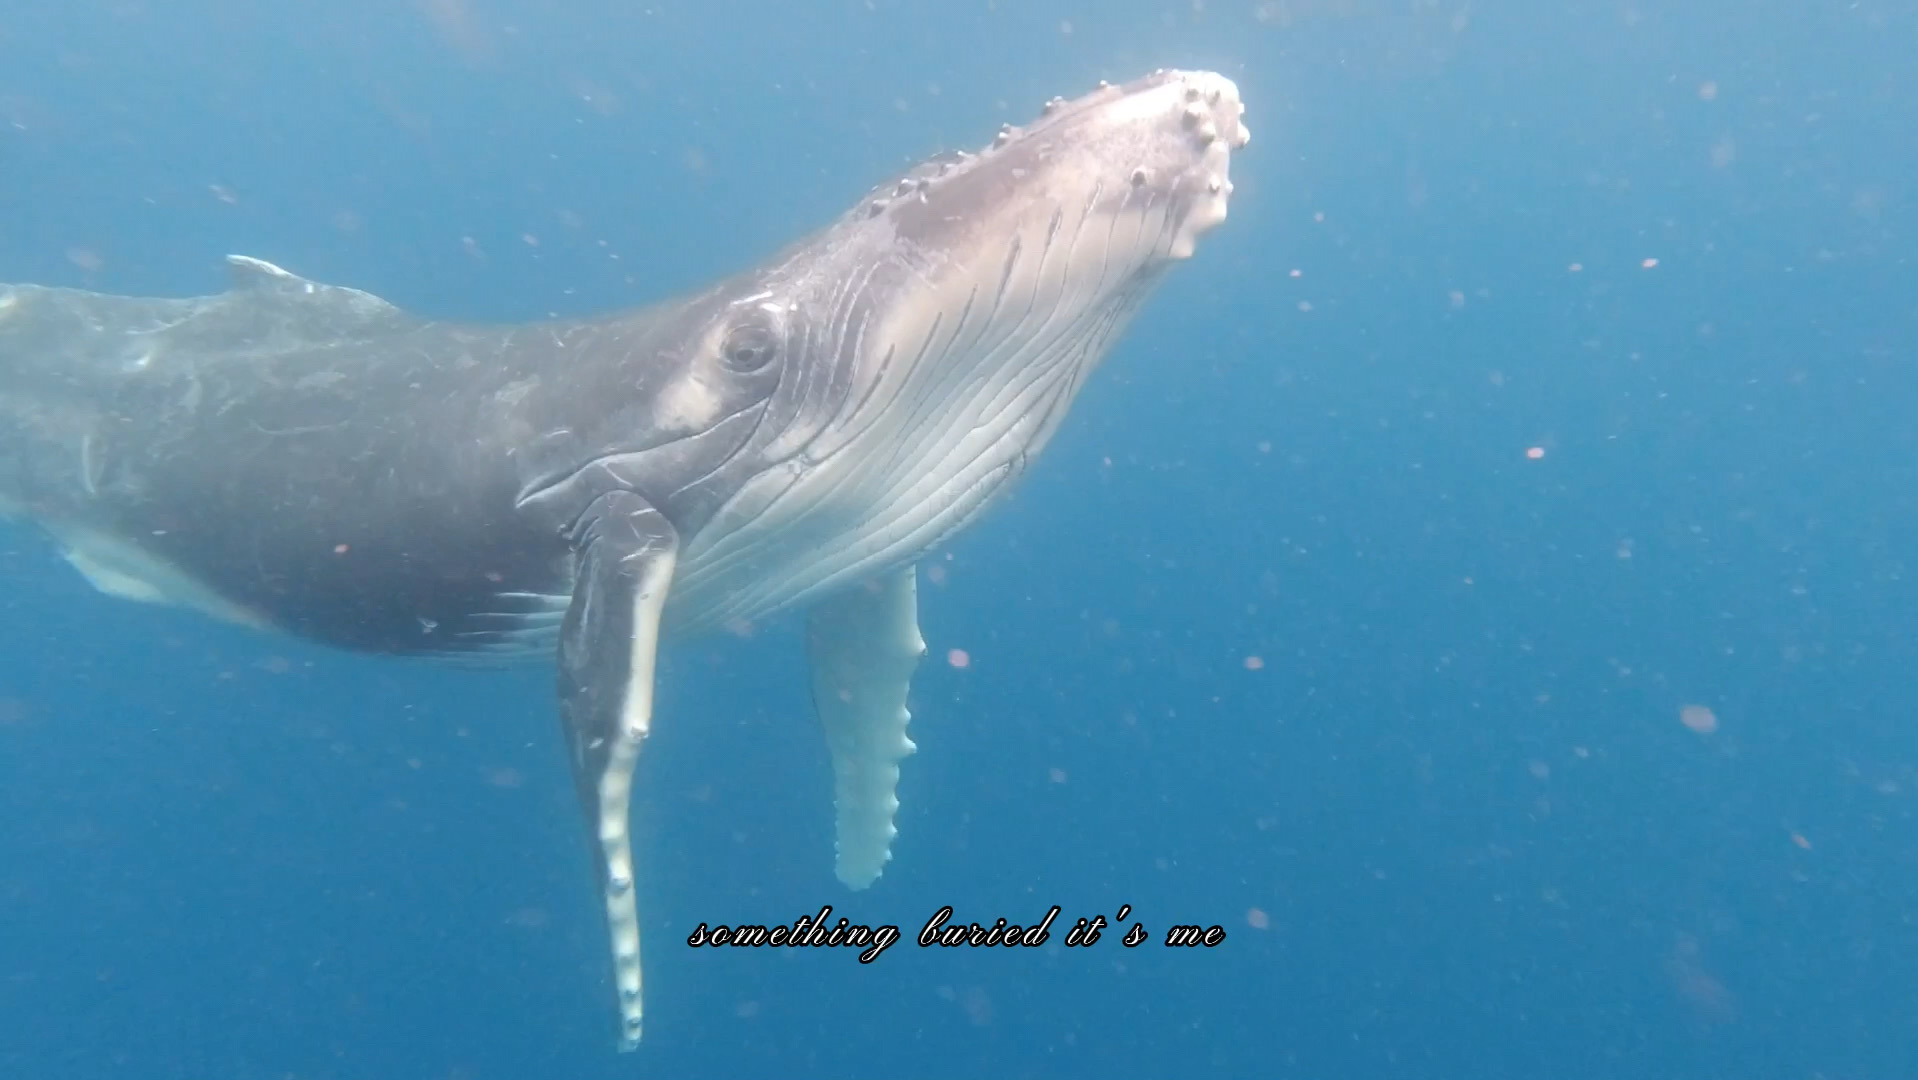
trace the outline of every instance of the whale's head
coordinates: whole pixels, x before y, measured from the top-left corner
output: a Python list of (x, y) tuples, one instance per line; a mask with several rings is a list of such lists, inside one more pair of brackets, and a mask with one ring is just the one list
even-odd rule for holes
[(772, 383), (752, 445), (740, 448), (754, 475), (727, 491), (691, 543), (679, 592), (704, 622), (743, 618), (909, 560), (967, 521), (1028, 462), (1053, 433), (1077, 391), (1168, 267), (1191, 256), (1201, 238), (1224, 221), (1231, 192), (1230, 158), (1249, 141), (1237, 87), (1219, 73), (1163, 70), (1127, 84), (1101, 86), (1078, 99), (1054, 99), (1025, 127), (1006, 126), (978, 151), (943, 154), (880, 186), (839, 219), (738, 283), (728, 318), (753, 326)]
[[(498, 399), (514, 428), (522, 511), (580, 549), (621, 554), (587, 566), (558, 629), (569, 724), (582, 802), (597, 835), (627, 1048), (637, 1044), (641, 1021), (637, 915), (626, 819), (630, 785), (646, 691), (621, 699), (599, 685), (652, 670), (640, 614), (657, 609), (667, 630), (705, 630), (839, 592), (810, 626), (817, 693), (843, 678), (837, 697), (816, 697), (831, 715), (838, 792), (838, 877), (855, 889), (872, 883), (889, 857), (898, 755), (911, 752), (900, 702), (921, 642), (905, 569), (980, 512), (1048, 442), (1088, 376), (1165, 273), (1226, 217), (1231, 156), (1249, 141), (1236, 86), (1216, 73), (1167, 71), (1050, 104), (1030, 126), (1004, 129), (978, 152), (945, 156), (911, 169), (861, 200), (838, 221), (759, 266), (693, 296), (609, 322), (514, 332), (514, 341), (548, 359), (543, 378)], [(620, 718), (618, 737), (599, 737), (577, 715)], [(516, 613), (529, 595), (516, 592), (500, 599)]]
[(1123, 86), (1105, 84), (1077, 100), (1052, 99), (1034, 122), (1022, 128), (1008, 124), (978, 153), (956, 153), (927, 162), (876, 193), (852, 214), (887, 219), (899, 243), (916, 249), (928, 263), (953, 265), (964, 278), (998, 275), (1009, 290), (1026, 289), (1042, 297), (1055, 279), (1071, 278), (1077, 289), (1058, 288), (1060, 306), (1069, 306), (1077, 293), (1098, 291), (1192, 254), (1198, 238), (1224, 221), (1230, 193), (1229, 158), (1250, 140), (1238, 91), (1231, 79), (1209, 72), (1161, 71)]

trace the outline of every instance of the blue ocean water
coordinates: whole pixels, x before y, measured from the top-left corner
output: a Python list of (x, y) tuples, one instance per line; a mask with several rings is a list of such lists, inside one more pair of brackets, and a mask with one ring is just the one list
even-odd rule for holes
[[(473, 0), (287, 6), (119, 0), (0, 6), (0, 278), (160, 296), (218, 291), (233, 251), (447, 318), (511, 319), (615, 309), (703, 284), (823, 224), (905, 163), (1031, 117), (1044, 99), (1167, 66), (1216, 69), (1238, 81), (1255, 140), (1234, 162), (1232, 216), (1164, 286), (1015, 496), (937, 555), (921, 590), (926, 638), (896, 858), (875, 889), (849, 894), (831, 876), (830, 780), (792, 617), (671, 649), (634, 809), (648, 953), (648, 1039), (636, 1055), (615, 1055), (604, 936), (545, 667), (474, 673), (342, 654), (97, 595), (26, 527), (0, 534), (0, 1076), (38, 1080), (623, 1077), (1903, 1078), (1918, 1075), (1918, 687), (1918, 435), (1916, 8), (1907, 3), (1374, 0), (552, 4)], [(864, 966), (847, 950), (690, 950), (699, 922), (789, 922), (828, 903), (855, 920), (917, 929), (942, 904), (968, 919), (1094, 915), (1225, 928), (1215, 948), (931, 949), (904, 942)]]

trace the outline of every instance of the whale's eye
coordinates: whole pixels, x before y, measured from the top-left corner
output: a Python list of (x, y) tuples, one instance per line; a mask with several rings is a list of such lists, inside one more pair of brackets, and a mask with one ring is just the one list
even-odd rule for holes
[(726, 335), (722, 348), (722, 356), (727, 367), (738, 373), (749, 374), (761, 371), (771, 365), (778, 355), (778, 341), (773, 329), (757, 319), (733, 326)]

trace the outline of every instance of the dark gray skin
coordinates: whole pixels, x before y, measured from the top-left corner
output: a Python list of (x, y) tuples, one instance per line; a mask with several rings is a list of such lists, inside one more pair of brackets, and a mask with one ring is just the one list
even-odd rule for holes
[[(573, 580), (571, 531), (594, 498), (619, 486), (666, 508), (690, 531), (711, 515), (731, 471), (753, 467), (735, 456), (768, 411), (781, 369), (757, 358), (767, 349), (763, 320), (729, 316), (727, 298), (752, 286), (754, 274), (694, 298), (602, 319), (495, 328), (425, 321), (384, 306), (356, 312), (338, 290), (239, 265), (237, 290), (208, 301), (155, 302), (49, 290), (22, 292), (16, 318), (0, 324), (0, 355), (8, 356), (0, 414), (11, 446), (41, 428), (50, 437), (4, 459), (8, 498), (31, 516), (130, 538), (274, 628), (341, 647), (388, 653), (469, 652), (491, 643), (500, 592), (566, 592)], [(704, 431), (663, 430), (641, 422), (657, 389), (697, 365), (723, 386), (729, 419)], [(123, 326), (152, 320), (158, 304), (163, 320), (194, 312), (177, 329), (129, 344)], [(157, 352), (142, 379), (124, 377), (133, 353)], [(80, 423), (89, 441), (84, 463), (74, 451)], [(42, 352), (21, 331), (61, 343)], [(74, 363), (77, 343), (95, 344)], [(587, 468), (613, 458), (626, 466)]]
[(759, 266), (691, 296), (608, 316), (503, 327), (420, 319), (364, 292), (307, 281), (256, 260), (234, 259), (235, 288), (217, 296), (174, 301), (0, 285), (0, 509), (44, 523), (99, 586), (126, 596), (169, 600), (339, 647), (390, 654), (490, 655), (556, 650), (559, 708), (608, 906), (627, 1047), (640, 1035), (638, 928), (626, 818), (633, 758), (650, 728), (652, 661), (660, 636), (808, 602), (816, 609), (811, 638), (816, 697), (840, 774), (842, 879), (863, 886), (889, 854), (896, 761), (909, 752), (903, 701), (919, 642), (910, 583), (914, 559), (975, 516), (1044, 446), (1088, 374), (1170, 264), (1224, 216), (1226, 156), (1246, 141), (1235, 87), (1207, 73), (1166, 72), (1051, 106), (1029, 130), (1007, 129), (986, 152), (929, 161), (880, 188), (832, 225)]

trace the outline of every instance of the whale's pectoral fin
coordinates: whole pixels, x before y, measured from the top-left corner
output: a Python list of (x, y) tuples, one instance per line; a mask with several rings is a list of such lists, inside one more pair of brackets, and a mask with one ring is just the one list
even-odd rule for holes
[(862, 890), (878, 878), (891, 855), (900, 761), (916, 750), (906, 731), (910, 716), (906, 704), (911, 678), (926, 648), (917, 624), (915, 567), (909, 566), (820, 602), (810, 613), (807, 636), (815, 705), (830, 746), (835, 782), (836, 824), (836, 876), (849, 887)]
[(558, 687), (562, 719), (571, 752), (574, 777), (595, 841), (596, 860), (607, 912), (622, 1026), (621, 1049), (636, 1048), (642, 1028), (640, 938), (629, 817), (630, 793), (639, 746), (650, 730), (656, 653), (661, 615), (673, 576), (678, 549), (678, 536), (664, 517), (638, 496), (623, 490), (598, 497), (573, 529), (572, 540), (577, 557), (576, 585), (562, 625), (558, 654)]

